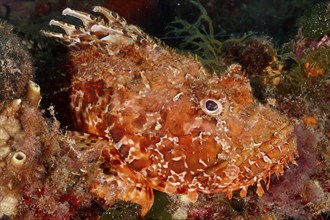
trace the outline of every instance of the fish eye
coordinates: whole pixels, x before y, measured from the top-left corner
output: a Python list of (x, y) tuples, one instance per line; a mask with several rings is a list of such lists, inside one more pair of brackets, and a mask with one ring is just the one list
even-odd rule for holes
[(218, 100), (212, 99), (205, 99), (200, 102), (200, 103), (202, 110), (207, 114), (211, 116), (215, 116), (220, 114), (223, 110), (223, 106), (222, 105)]

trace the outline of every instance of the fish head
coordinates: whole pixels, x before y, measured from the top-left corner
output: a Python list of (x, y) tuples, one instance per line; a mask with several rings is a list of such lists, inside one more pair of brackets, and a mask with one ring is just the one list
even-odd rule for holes
[(249, 82), (247, 78), (231, 70), (225, 75), (221, 77), (214, 75), (207, 80), (194, 78), (189, 81), (189, 89), (176, 95), (166, 108), (161, 111), (162, 135), (150, 150), (152, 163), (148, 170), (148, 175), (153, 181), (155, 188), (170, 193), (188, 193), (193, 198), (196, 192), (211, 193), (225, 192), (229, 198), (235, 190), (241, 190), (241, 195), (245, 196), (248, 186), (258, 183), (258, 194), (262, 195), (263, 189), (260, 184), (261, 179), (269, 186), (269, 177), (272, 173), (283, 174), (283, 168), (289, 161), (294, 162), (294, 157), (297, 156), (295, 136), (293, 134), (293, 124), (284, 115), (268, 106), (261, 104), (254, 97)]

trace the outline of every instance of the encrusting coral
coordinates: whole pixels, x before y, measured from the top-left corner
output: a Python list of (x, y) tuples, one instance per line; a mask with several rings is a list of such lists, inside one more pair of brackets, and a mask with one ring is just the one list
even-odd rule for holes
[(1, 133), (0, 158), (0, 218), (10, 217), (10, 219), (43, 219), (47, 218), (56, 219), (65, 219), (76, 214), (76, 205), (79, 204), (78, 209), (90, 205), (91, 199), (82, 177), (83, 173), (79, 170), (83, 167), (79, 162), (77, 154), (70, 154), (71, 147), (68, 140), (64, 136), (59, 133), (59, 126), (58, 122), (48, 120), (43, 117), (38, 105), (41, 97), (37, 85), (30, 81), (28, 84), (26, 99), (14, 99), (6, 106), (0, 115), (0, 129)]
[[(59, 124), (55, 119), (45, 119), (39, 107), (41, 96), (39, 86), (32, 81), (32, 64), (27, 52), (14, 35), (8, 32), (11, 27), (1, 22), (0, 37), (8, 41), (1, 44), (0, 56), (4, 58), (1, 67), (1, 95), (0, 128), (0, 219), (65, 219), (77, 214), (79, 209), (91, 206), (92, 199), (85, 183), (84, 174), (81, 170), (84, 166), (80, 163), (79, 156), (75, 151), (66, 136), (60, 133)], [(93, 212), (101, 210), (96, 207), (93, 211), (85, 212), (79, 216), (87, 215), (93, 216)], [(7, 37), (13, 35), (13, 39)]]
[(19, 201), (19, 182), (23, 182), (25, 178), (29, 178), (24, 175), (30, 175), (33, 171), (27, 172), (33, 167), (29, 167), (33, 159), (27, 157), (28, 152), (25, 152), (24, 145), (22, 150), (22, 144), (26, 144), (22, 139), (23, 129), (21, 125), (20, 120), (17, 116), (23, 105), (21, 99), (15, 99), (4, 109), (0, 116), (1, 143), (0, 150), (0, 170), (1, 174), (0, 181), (1, 185), (0, 204), (0, 216), (6, 215), (9, 216), (13, 216), (17, 214), (17, 208)]

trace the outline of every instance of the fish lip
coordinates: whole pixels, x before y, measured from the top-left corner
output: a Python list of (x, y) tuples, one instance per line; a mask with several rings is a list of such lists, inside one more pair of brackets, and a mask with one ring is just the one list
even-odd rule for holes
[[(252, 164), (250, 164), (252, 167), (253, 161), (262, 160), (266, 163), (262, 169), (263, 170), (254, 171), (253, 176), (249, 176), (246, 172), (248, 171), (241, 170), (241, 174), (236, 178), (231, 181), (221, 185), (217, 184), (216, 188), (211, 188), (200, 190), (205, 193), (217, 193), (226, 192), (228, 188), (231, 191), (239, 190), (244, 187), (248, 187), (254, 184), (258, 180), (263, 179), (271, 174), (276, 173), (276, 176), (279, 172), (281, 175), (281, 167), (286, 166), (290, 162), (295, 164), (295, 160), (298, 156), (296, 136), (294, 132), (294, 124), (288, 123), (278, 130), (274, 132), (274, 136), (264, 143), (257, 147), (244, 159), (239, 163), (234, 165), (242, 167), (244, 162), (248, 161), (249, 159), (253, 158)], [(222, 160), (209, 167), (204, 172), (210, 175), (217, 175), (217, 173), (225, 171), (231, 160)], [(275, 153), (278, 155), (271, 156), (274, 149), (277, 149), (281, 152)], [(197, 177), (201, 177), (203, 176), (200, 172), (194, 176)], [(266, 151), (259, 151), (263, 147), (269, 150)], [(288, 145), (284, 150), (280, 148), (286, 144)], [(246, 177), (242, 178), (238, 177), (243, 175)]]
[[(274, 131), (274, 135), (279, 135), (275, 139), (279, 141), (276, 144), (277, 146), (282, 145), (289, 143), (289, 140), (296, 139), (296, 136), (294, 132), (294, 125), (290, 123), (288, 123), (280, 129), (275, 132)], [(283, 136), (279, 136), (283, 133), (285, 134)], [(271, 139), (273, 139), (272, 137)], [(296, 143), (295, 144), (296, 146)]]
[[(287, 163), (293, 161), (295, 157), (298, 157), (297, 144), (297, 138), (294, 132), (294, 126), (293, 124), (288, 122), (281, 128), (274, 132), (272, 137), (268, 140), (263, 143), (254, 150), (253, 154), (258, 154), (259, 152), (262, 156), (266, 156), (271, 160), (267, 162), (270, 163), (274, 166), (285, 161), (286, 159)], [(274, 152), (277, 148), (278, 152), (279, 151), (277, 156), (275, 152)], [(289, 145), (284, 149), (283, 149), (285, 145)], [(264, 157), (262, 157), (264, 160), (266, 162)]]
[[(269, 139), (265, 141), (254, 149), (249, 152), (249, 154), (239, 163), (235, 165), (241, 166), (243, 162), (250, 159), (256, 155), (260, 154), (265, 155), (269, 157), (273, 165), (287, 157), (280, 156), (281, 155), (285, 155), (288, 153), (292, 152), (292, 144), (295, 145), (293, 151), (295, 157), (298, 157), (297, 147), (296, 136), (294, 132), (294, 125), (290, 123), (286, 123), (285, 125), (273, 133), (273, 136)], [(220, 169), (226, 169), (226, 167), (230, 162), (230, 160), (226, 160), (218, 159), (218, 162), (209, 167), (204, 171), (208, 174), (219, 172)], [(276, 157), (272, 157), (270, 156), (275, 149), (277, 149), (280, 151), (280, 155)], [(286, 144), (290, 145), (289, 146), (286, 152), (282, 152), (281, 147)], [(201, 175), (198, 172), (195, 176)], [(263, 148), (268, 150), (259, 150)], [(290, 162), (293, 159), (289, 159)]]

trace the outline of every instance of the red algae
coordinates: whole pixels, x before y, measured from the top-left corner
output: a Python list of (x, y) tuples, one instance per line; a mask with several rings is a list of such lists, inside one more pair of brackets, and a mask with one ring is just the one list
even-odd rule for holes
[[(264, 206), (271, 207), (278, 215), (283, 217), (288, 216), (299, 218), (312, 217), (314, 212), (319, 214), (322, 209), (326, 207), (327, 196), (318, 179), (316, 175), (324, 170), (324, 166), (318, 158), (317, 154), (318, 148), (318, 136), (302, 126), (298, 126), (294, 129), (297, 136), (297, 144), (300, 157), (297, 160), (297, 165), (295, 166), (290, 165), (286, 172), (286, 175), (278, 179), (273, 180), (269, 190), (261, 199)], [(319, 203), (318, 207), (313, 206)]]

